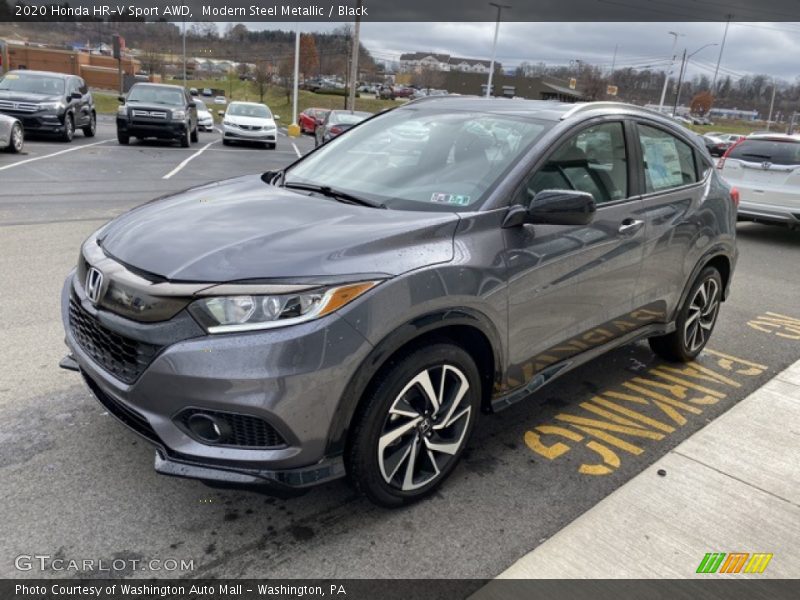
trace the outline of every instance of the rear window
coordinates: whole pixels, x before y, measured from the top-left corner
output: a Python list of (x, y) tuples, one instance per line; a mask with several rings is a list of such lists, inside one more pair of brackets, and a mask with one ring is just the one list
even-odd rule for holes
[(769, 162), (776, 165), (800, 165), (800, 142), (777, 140), (761, 140), (749, 139), (741, 142), (731, 150), (728, 158), (757, 163)]

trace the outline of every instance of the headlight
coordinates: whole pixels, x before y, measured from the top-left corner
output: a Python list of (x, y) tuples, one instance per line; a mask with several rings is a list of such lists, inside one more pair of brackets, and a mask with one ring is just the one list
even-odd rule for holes
[(227, 120), (224, 120), (223, 123), (224, 125), (229, 126), (234, 126), (236, 125), (232, 122)]
[(182, 110), (176, 110), (172, 112), (172, 119), (177, 121), (180, 120), (184, 120), (186, 117), (186, 112)]
[(303, 292), (281, 295), (248, 295), (211, 297), (197, 300), (190, 305), (189, 310), (198, 322), (210, 333), (225, 333), (267, 329), (286, 326), (313, 320), (335, 311), (349, 303), (378, 284), (377, 280)]
[(60, 102), (45, 102), (38, 105), (40, 110), (51, 110), (60, 111), (64, 109), (65, 105)]
[(127, 109), (125, 105), (121, 105), (118, 107), (117, 114), (119, 116), (127, 116)]

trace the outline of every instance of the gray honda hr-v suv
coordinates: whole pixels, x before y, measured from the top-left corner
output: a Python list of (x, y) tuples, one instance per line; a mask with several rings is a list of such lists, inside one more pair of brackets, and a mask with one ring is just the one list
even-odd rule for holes
[(526, 398), (539, 387), (615, 347), (643, 338), (666, 360), (689, 361), (705, 347), (727, 293), (735, 263), (736, 193), (718, 176), (705, 149), (693, 134), (666, 118), (637, 107), (612, 103), (567, 104), (521, 100), (436, 97), (417, 101), (369, 119), (285, 169), (208, 184), (143, 205), (110, 222), (86, 240), (63, 288), (62, 311), (70, 353), (61, 365), (79, 371), (98, 400), (122, 422), (155, 445), (155, 468), (159, 473), (201, 479), (212, 485), (258, 484), (284, 490), (304, 488), (346, 475), (374, 502), (394, 507), (428, 495), (454, 470), (480, 412), (490, 413)]

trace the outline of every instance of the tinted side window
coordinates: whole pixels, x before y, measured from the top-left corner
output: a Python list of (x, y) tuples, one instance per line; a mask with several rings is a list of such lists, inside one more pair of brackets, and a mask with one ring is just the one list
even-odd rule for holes
[(644, 164), (646, 189), (648, 193), (661, 191), (697, 182), (698, 180), (692, 148), (687, 144), (671, 134), (659, 129), (645, 125), (639, 124), (638, 129)]
[(78, 79), (78, 81), (79, 91), (84, 95), (88, 93), (88, 87), (83, 79)]
[(728, 158), (737, 159), (748, 162), (762, 163), (767, 162), (778, 165), (800, 165), (800, 143), (793, 141), (784, 141), (761, 139), (749, 139), (741, 142), (732, 149)]
[(523, 204), (529, 203), (533, 196), (540, 191), (547, 189), (570, 189), (591, 193), (598, 204), (624, 199), (628, 196), (627, 175), (627, 154), (625, 145), (624, 130), (621, 122), (596, 125), (585, 129), (574, 135), (561, 145), (542, 168), (531, 176), (523, 189), (523, 196), (517, 200)]

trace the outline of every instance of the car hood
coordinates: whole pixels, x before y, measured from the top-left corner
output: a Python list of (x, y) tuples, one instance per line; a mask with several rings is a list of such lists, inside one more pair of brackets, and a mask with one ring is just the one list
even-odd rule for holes
[(379, 209), (341, 203), (329, 198), (313, 196), (265, 184), (258, 175), (253, 175), (206, 185), (146, 204), (116, 219), (100, 231), (97, 240), (108, 255), (131, 267), (172, 281), (227, 282), (246, 280), (293, 279), (328, 281), (339, 277), (396, 275), (432, 264), (451, 261), (454, 255), (453, 238), (459, 218), (456, 214)]
[(51, 95), (36, 93), (24, 92), (8, 90), (0, 90), (0, 99), (5, 100), (19, 102), (39, 103), (44, 102), (56, 102), (62, 100), (62, 96), (56, 95)]
[(231, 122), (237, 125), (255, 126), (265, 128), (272, 128), (276, 127), (275, 122), (273, 119), (239, 116), (225, 115), (224, 120)]
[(198, 119), (204, 120), (205, 119), (211, 119), (212, 117), (211, 113), (208, 111), (198, 110), (197, 113)]

